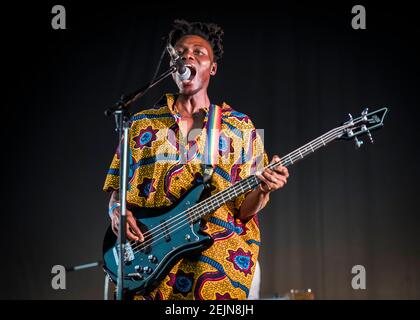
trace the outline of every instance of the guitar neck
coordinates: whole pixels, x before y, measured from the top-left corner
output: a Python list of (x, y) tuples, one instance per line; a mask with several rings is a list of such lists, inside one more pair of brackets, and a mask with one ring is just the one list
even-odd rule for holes
[[(195, 221), (210, 213), (211, 213), (229, 201), (236, 199), (237, 197), (258, 186), (261, 182), (256, 175), (251, 175), (246, 178), (239, 181), (230, 187), (213, 195), (189, 209), (187, 212), (191, 220)], [(263, 169), (269, 168), (272, 169), (280, 165), (287, 167), (295, 163), (336, 139), (341, 131), (342, 131), (344, 126), (341, 126), (331, 130), (297, 149), (282, 157), (280, 161), (276, 163), (271, 163)]]

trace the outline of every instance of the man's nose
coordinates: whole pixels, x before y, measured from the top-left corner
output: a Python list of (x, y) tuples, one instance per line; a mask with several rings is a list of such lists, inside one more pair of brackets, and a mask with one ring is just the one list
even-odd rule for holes
[(191, 50), (185, 50), (185, 51), (182, 56), (181, 59), (185, 61), (188, 60), (194, 60), (194, 56)]

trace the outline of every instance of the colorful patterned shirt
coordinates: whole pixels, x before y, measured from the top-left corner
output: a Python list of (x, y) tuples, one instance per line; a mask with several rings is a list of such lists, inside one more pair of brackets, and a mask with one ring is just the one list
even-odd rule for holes
[[(205, 116), (202, 130), (193, 140), (185, 143), (179, 128), (181, 118), (174, 106), (175, 96), (168, 93), (160, 104), (151, 109), (139, 112), (132, 117), (129, 145), (130, 149), (130, 165), (127, 198), (128, 206), (151, 207), (161, 207), (173, 205), (184, 193), (202, 180), (201, 157), (205, 143), (207, 115)], [(239, 209), (247, 193), (220, 207), (211, 216), (202, 223), (204, 231), (212, 236), (214, 241), (213, 245), (193, 258), (184, 258), (176, 264), (156, 289), (145, 295), (136, 295), (135, 299), (247, 299), (258, 257), (260, 242), (260, 233), (257, 215), (245, 222), (237, 218)], [(261, 169), (269, 162), (261, 140), (249, 117), (234, 110), (224, 102), (221, 106), (222, 113), (221, 130), (219, 138), (219, 158), (211, 180), (211, 195), (221, 191)], [(118, 148), (114, 156), (103, 187), (104, 191), (119, 190), (119, 173), (120, 157)]]

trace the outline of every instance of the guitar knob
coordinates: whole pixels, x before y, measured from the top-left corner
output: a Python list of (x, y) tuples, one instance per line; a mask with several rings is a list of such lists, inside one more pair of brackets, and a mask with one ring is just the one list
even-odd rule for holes
[(152, 268), (151, 268), (147, 266), (146, 265), (143, 269), (143, 271), (149, 274), (152, 272)]
[(148, 256), (149, 261), (153, 263), (156, 263), (157, 261), (157, 257), (151, 254)]

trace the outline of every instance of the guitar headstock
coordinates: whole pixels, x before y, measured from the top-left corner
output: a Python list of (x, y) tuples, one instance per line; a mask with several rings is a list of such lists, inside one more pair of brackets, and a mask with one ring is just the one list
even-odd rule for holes
[(370, 112), (369, 113), (367, 108), (362, 112), (360, 117), (354, 119), (350, 113), (349, 115), (350, 119), (344, 123), (340, 128), (338, 139), (342, 139), (347, 140), (354, 139), (357, 149), (363, 144), (363, 141), (357, 138), (366, 134), (369, 138), (370, 142), (373, 143), (371, 132), (382, 127), (385, 116), (388, 110), (387, 108), (383, 108)]

